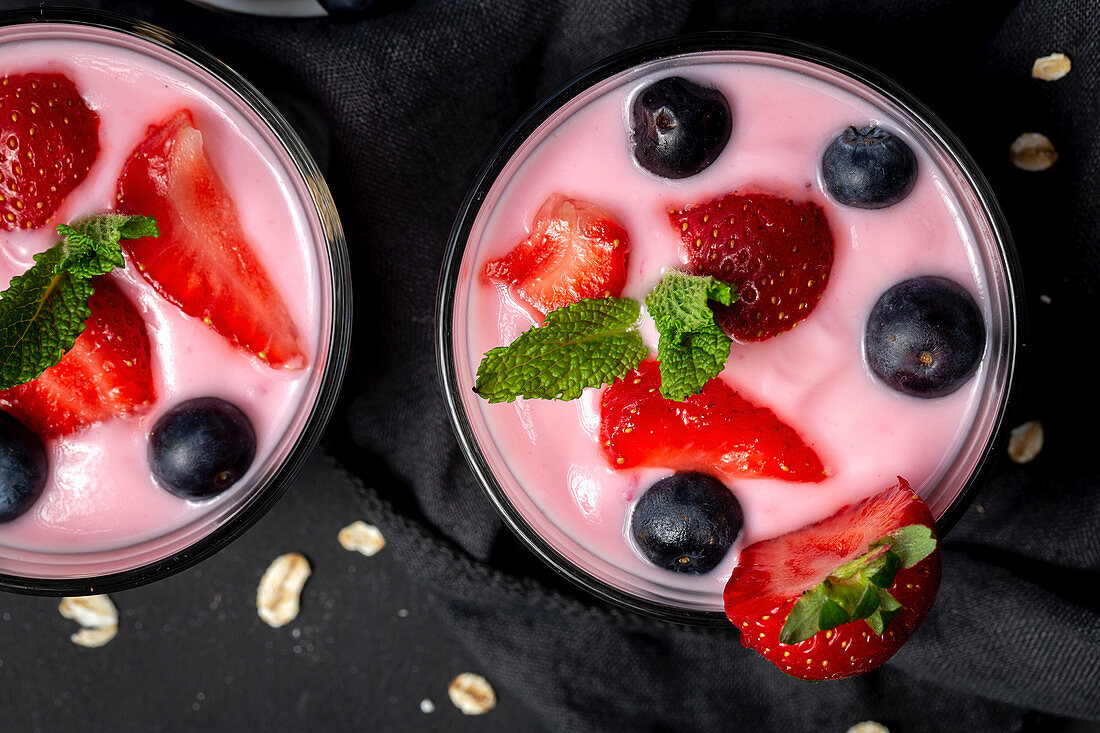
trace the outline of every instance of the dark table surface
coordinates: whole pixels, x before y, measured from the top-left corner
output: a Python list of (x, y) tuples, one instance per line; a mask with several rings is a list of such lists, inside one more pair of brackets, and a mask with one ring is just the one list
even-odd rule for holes
[[(537, 726), (519, 701), (499, 691), (498, 707), (483, 716), (465, 716), (448, 701), (449, 680), (462, 672), (483, 672), (475, 659), (435, 620), (429, 603), (410, 583), (400, 561), (388, 547), (371, 558), (343, 549), (337, 540), (338, 530), (362, 516), (355, 493), (345, 484), (326, 481), (324, 467), (314, 460), (275, 508), (234, 544), (200, 565), (152, 585), (110, 595), (120, 612), (119, 635), (102, 648), (82, 648), (69, 640), (79, 626), (58, 613), (58, 599), (0, 594), (0, 731), (113, 730), (302, 730), (535, 731)], [(314, 570), (304, 589), (298, 619), (281, 628), (270, 628), (256, 615), (255, 596), (260, 576), (274, 557), (295, 550), (308, 557)], [(434, 702), (434, 713), (420, 711), (424, 699)]]

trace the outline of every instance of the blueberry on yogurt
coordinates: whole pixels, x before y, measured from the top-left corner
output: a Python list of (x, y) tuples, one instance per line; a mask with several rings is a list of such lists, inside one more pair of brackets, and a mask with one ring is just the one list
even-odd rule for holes
[(650, 84), (637, 93), (631, 106), (631, 120), (633, 153), (636, 161), (644, 169), (664, 178), (679, 179), (697, 174), (714, 162), (725, 147), (731, 135), (732, 117), (728, 101), (719, 90), (697, 84), (681, 77), (668, 77)]
[(827, 147), (822, 160), (822, 174), (825, 186), (833, 198), (844, 205), (866, 209), (878, 209), (894, 205), (907, 197), (914, 187), (917, 176), (917, 160), (911, 148), (899, 137), (877, 126), (860, 127), (850, 126), (839, 134)]

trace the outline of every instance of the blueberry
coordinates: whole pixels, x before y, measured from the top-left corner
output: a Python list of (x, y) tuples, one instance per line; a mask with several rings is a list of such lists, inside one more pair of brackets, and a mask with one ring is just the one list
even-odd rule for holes
[(904, 199), (914, 187), (917, 175), (917, 160), (910, 147), (900, 138), (876, 126), (858, 128), (850, 126), (836, 137), (828, 146), (822, 159), (822, 172), (825, 185), (830, 194), (840, 203), (857, 208), (876, 209), (890, 206)]
[(724, 557), (740, 532), (743, 522), (743, 514), (740, 504), (732, 492), (718, 480), (706, 474), (692, 472), (676, 474), (662, 479), (646, 490), (635, 506), (630, 521), (630, 532), (645, 557), (657, 566), (680, 573), (703, 574), (713, 570)]
[(969, 293), (954, 281), (938, 276), (922, 276), (900, 282), (886, 291), (875, 304), (867, 321), (864, 344), (865, 358), (872, 372), (891, 388), (915, 397), (934, 398), (952, 393), (970, 378), (977, 369), (985, 347), (985, 328), (979, 308)]
[(632, 105), (631, 118), (634, 157), (643, 168), (659, 176), (678, 179), (695, 175), (713, 163), (725, 147), (730, 137), (732, 126), (732, 117), (727, 99), (716, 89), (701, 86), (680, 77), (669, 77), (655, 82), (641, 90), (635, 97)]
[(45, 486), (48, 472), (48, 461), (42, 441), (17, 419), (5, 412), (0, 411), (0, 523), (14, 519), (28, 510), (40, 496)]
[(255, 456), (256, 440), (252, 424), (240, 409), (227, 401), (212, 396), (188, 400), (175, 406), (158, 419), (150, 435), (148, 452), (153, 474), (159, 484), (169, 492), (186, 499), (204, 499), (217, 495), (231, 486), (247, 471)]

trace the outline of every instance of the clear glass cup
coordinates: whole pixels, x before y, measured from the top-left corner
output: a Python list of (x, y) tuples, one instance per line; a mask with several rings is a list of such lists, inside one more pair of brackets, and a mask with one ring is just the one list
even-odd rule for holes
[(459, 443), (478, 480), (508, 527), (539, 557), (561, 575), (603, 599), (623, 607), (663, 619), (689, 623), (725, 624), (720, 595), (691, 593), (642, 578), (604, 560), (546, 517), (512, 474), (491, 437), (472, 391), (471, 355), (463, 326), (474, 269), (467, 242), (478, 240), (512, 173), (565, 119), (601, 94), (656, 72), (671, 72), (688, 63), (745, 62), (790, 70), (826, 81), (890, 113), (945, 173), (978, 243), (979, 266), (989, 291), (990, 329), (984, 368), (987, 373), (972, 427), (952, 461), (922, 493), (935, 515), (941, 534), (952, 526), (970, 503), (980, 474), (993, 460), (993, 445), (1003, 433), (1023, 343), (1023, 303), (1017, 258), (1005, 220), (986, 180), (959, 141), (929, 109), (886, 77), (848, 58), (816, 46), (770, 35), (722, 32), (678, 37), (645, 45), (610, 57), (575, 77), (520, 120), (486, 162), (460, 210), (446, 251), (437, 302), (437, 358), (444, 395)]
[(128, 545), (100, 551), (29, 551), (0, 544), (0, 589), (46, 595), (74, 595), (122, 590), (147, 583), (187, 568), (223, 548), (262, 516), (287, 489), (316, 445), (333, 410), (348, 359), (352, 310), (351, 276), (344, 233), (328, 187), (298, 134), (268, 100), (242, 76), (200, 48), (161, 28), (115, 14), (91, 10), (37, 8), (0, 14), (0, 44), (43, 39), (89, 40), (139, 54), (171, 67), (214, 99), (220, 109), (231, 110), (251, 126), (285, 181), (290, 200), (297, 200), (305, 214), (312, 257), (319, 280), (320, 314), (316, 352), (310, 356), (311, 369), (290, 422), (267, 454), (259, 453), (245, 478), (209, 504), (210, 508), (190, 522)]

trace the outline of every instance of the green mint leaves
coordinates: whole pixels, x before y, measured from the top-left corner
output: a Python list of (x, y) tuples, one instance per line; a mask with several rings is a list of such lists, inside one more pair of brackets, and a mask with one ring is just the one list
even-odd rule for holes
[(737, 300), (738, 296), (729, 285), (708, 276), (701, 277), (670, 270), (645, 299), (645, 304), (659, 331), (658, 357), (661, 375), (661, 394), (668, 399), (680, 401), (700, 392), (707, 382), (721, 372), (729, 355), (731, 339), (716, 322), (709, 301), (727, 305)]
[(495, 348), (486, 353), (478, 369), (474, 391), (491, 402), (513, 401), (516, 397), (570, 400), (578, 398), (585, 387), (597, 387), (613, 381), (638, 365), (646, 357), (647, 349), (636, 328), (640, 312), (640, 304), (629, 298), (584, 299), (548, 313), (543, 325), (526, 331), (508, 346)]
[(839, 567), (822, 582), (805, 593), (794, 605), (780, 633), (780, 643), (795, 644), (811, 637), (820, 631), (832, 629), (854, 620), (864, 620), (876, 634), (881, 635), (903, 607), (888, 591), (893, 585), (898, 571), (915, 565), (933, 552), (938, 544), (929, 527), (916, 524), (900, 528), (870, 546), (866, 554)]
[[(578, 398), (585, 387), (598, 387), (613, 381), (639, 365), (649, 353), (638, 331), (640, 304), (629, 298), (585, 299), (547, 313), (544, 324), (526, 331), (510, 345), (489, 350), (478, 368), (474, 391), (490, 402), (512, 401), (518, 397), (569, 400)], [(729, 285), (713, 279), (669, 270), (644, 300), (659, 332), (658, 357), (661, 363), (662, 393), (666, 398), (681, 401), (701, 391), (706, 382), (720, 373), (728, 357), (731, 341), (716, 322), (709, 301), (728, 305), (738, 298)]]
[(63, 240), (34, 258), (35, 263), (26, 273), (13, 277), (7, 289), (0, 293), (0, 389), (5, 389), (34, 380), (44, 371), (58, 363), (84, 329), (85, 322), (90, 315), (88, 300), (94, 291), (90, 279), (124, 265), (120, 239), (159, 235), (155, 220), (149, 217), (106, 215), (86, 219), (71, 225), (61, 225), (56, 229)]

